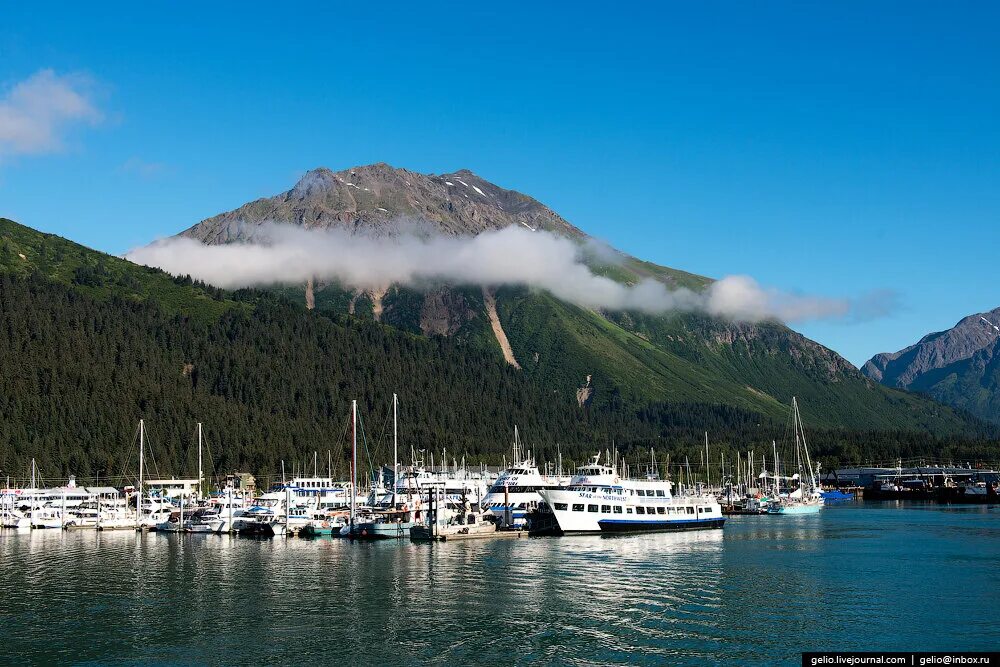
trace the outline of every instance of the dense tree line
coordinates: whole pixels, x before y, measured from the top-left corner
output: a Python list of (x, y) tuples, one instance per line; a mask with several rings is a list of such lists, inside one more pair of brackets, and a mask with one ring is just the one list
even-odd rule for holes
[[(351, 400), (357, 398), (362, 419), (362, 460), (378, 464), (391, 459), (389, 413), (392, 392), (399, 394), (401, 458), (408, 461), (411, 450), (474, 462), (499, 463), (509, 450), (515, 423), (539, 459), (579, 462), (596, 450), (614, 447), (629, 460), (645, 460), (651, 447), (658, 459), (698, 455), (707, 430), (715, 452), (739, 450), (785, 436), (788, 426), (731, 406), (683, 403), (631, 405), (617, 397), (615, 387), (599, 388), (607, 395), (589, 411), (578, 407), (574, 389), (511, 369), (491, 351), (441, 338), (424, 338), (352, 317), (311, 312), (272, 293), (249, 290), (230, 294), (199, 285), (213, 300), (227, 297), (237, 302), (219, 318), (190, 317), (168, 310), (155, 301), (113, 296), (100, 299), (36, 273), (28, 276), (0, 275), (0, 473), (23, 477), (32, 457), (51, 481), (72, 473), (84, 478), (114, 478), (136, 465), (135, 430), (139, 418), (146, 419), (156, 474), (186, 476), (196, 471), (195, 424), (202, 421), (215, 471), (247, 470), (262, 476), (275, 475), (281, 464), (310, 466), (314, 451), (323, 470), (329, 457), (341, 475), (349, 453), (348, 420)], [(821, 432), (811, 433), (816, 453), (827, 463), (914, 456), (996, 457), (996, 442), (934, 440), (918, 433)], [(73, 278), (91, 286), (109, 278), (98, 266), (78, 272)]]

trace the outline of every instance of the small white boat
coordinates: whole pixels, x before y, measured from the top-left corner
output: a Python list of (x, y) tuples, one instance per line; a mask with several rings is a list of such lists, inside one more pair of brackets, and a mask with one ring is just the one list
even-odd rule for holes
[(47, 507), (35, 508), (30, 514), (30, 525), (32, 529), (62, 529), (64, 526), (63, 516), (61, 510), (57, 508)]
[(14, 529), (25, 529), (30, 528), (30, 519), (24, 514), (16, 510), (4, 510), (0, 511), (0, 527)]

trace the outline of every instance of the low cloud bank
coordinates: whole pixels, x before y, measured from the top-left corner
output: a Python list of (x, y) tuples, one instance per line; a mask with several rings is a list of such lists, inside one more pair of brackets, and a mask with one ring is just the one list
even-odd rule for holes
[(219, 287), (232, 288), (280, 283), (303, 283), (310, 278), (333, 280), (362, 289), (380, 289), (392, 284), (417, 286), (438, 282), (489, 286), (518, 285), (546, 290), (559, 298), (584, 307), (611, 310), (632, 310), (655, 314), (671, 311), (696, 311), (743, 321), (774, 319), (789, 323), (821, 319), (866, 319), (883, 315), (891, 300), (890, 295), (871, 295), (859, 300), (804, 296), (762, 287), (750, 276), (737, 275), (725, 277), (699, 292), (686, 289), (672, 290), (652, 278), (627, 286), (593, 273), (584, 262), (584, 255), (594, 256), (593, 246), (581, 246), (560, 236), (513, 227), (460, 238), (405, 229), (396, 235), (375, 237), (351, 234), (342, 230), (315, 231), (275, 224), (262, 227), (251, 244), (206, 245), (185, 237), (169, 238), (131, 251), (125, 256), (133, 262), (159, 268), (176, 275), (188, 275)]

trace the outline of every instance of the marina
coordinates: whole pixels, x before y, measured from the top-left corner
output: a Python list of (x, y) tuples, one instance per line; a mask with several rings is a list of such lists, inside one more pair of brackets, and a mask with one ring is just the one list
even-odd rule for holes
[(196, 424), (198, 475), (194, 479), (147, 477), (147, 443), (144, 419), (136, 427), (137, 477), (122, 476), (120, 486), (82, 486), (71, 476), (63, 486), (45, 487), (34, 459), (26, 482), (0, 488), (0, 528), (21, 531), (51, 530), (234, 534), (247, 537), (344, 537), (357, 541), (388, 540), (437, 541), (549, 535), (679, 532), (723, 529), (728, 516), (803, 516), (819, 514), (824, 507), (859, 500), (999, 505), (1000, 474), (988, 469), (950, 466), (907, 468), (861, 468), (836, 470), (820, 485), (819, 464), (813, 465), (796, 398), (791, 400), (793, 436), (785, 453), (772, 441), (770, 467), (766, 454), (740, 453), (728, 465), (722, 453), (716, 485), (712, 484), (710, 443), (706, 432), (700, 474), (694, 475), (689, 459), (677, 465), (675, 483), (668, 458), (662, 469), (652, 449), (647, 464), (631, 464), (615, 450), (600, 451), (569, 475), (564, 474), (562, 456), (543, 474), (514, 426), (510, 464), (497, 472), (458, 465), (426, 468), (411, 447), (411, 465), (401, 468), (399, 458), (397, 397), (393, 394), (391, 408), (392, 465), (376, 469), (367, 450), (368, 466), (360, 471), (358, 402), (352, 402), (350, 416), (350, 478), (341, 482), (332, 476), (332, 455), (328, 455), (327, 476), (319, 476), (318, 452), (313, 454), (313, 476), (296, 475), (282, 481), (259, 493), (254, 475), (233, 473), (207, 481), (203, 465), (203, 424)]

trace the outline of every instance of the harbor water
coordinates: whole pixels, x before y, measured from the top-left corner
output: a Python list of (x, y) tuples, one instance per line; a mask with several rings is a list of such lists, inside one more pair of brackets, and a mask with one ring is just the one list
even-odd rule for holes
[(47, 664), (477, 664), (798, 664), (802, 650), (996, 650), (1000, 644), (1000, 507), (846, 503), (809, 516), (743, 516), (730, 518), (724, 530), (615, 537), (589, 536), (419, 544), (408, 542), (351, 543), (341, 539), (253, 539), (215, 535), (77, 531), (0, 531), (0, 629), (5, 664)]

